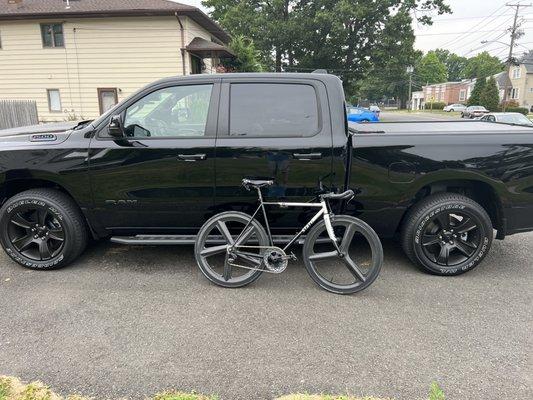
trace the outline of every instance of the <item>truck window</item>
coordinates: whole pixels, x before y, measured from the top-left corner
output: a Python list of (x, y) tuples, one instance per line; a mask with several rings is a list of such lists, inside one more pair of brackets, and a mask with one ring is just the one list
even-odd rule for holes
[(317, 133), (319, 129), (319, 122), (317, 96), (314, 87), (306, 84), (271, 83), (236, 83), (231, 85), (230, 98), (230, 136), (271, 137), (292, 137), (311, 136)]
[(179, 137), (204, 136), (207, 120), (212, 89), (212, 84), (192, 85), (177, 86), (160, 89), (149, 94), (130, 106), (126, 111), (124, 122), (124, 129), (127, 137)]

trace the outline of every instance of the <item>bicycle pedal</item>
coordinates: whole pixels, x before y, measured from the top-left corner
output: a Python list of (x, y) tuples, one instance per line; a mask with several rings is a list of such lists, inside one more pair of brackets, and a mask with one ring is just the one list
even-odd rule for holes
[(296, 261), (298, 260), (294, 253), (291, 252), (291, 254), (289, 256), (292, 261)]

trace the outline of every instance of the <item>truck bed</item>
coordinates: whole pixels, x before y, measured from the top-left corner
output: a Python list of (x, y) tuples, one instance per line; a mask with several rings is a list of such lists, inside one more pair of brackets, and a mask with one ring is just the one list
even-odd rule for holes
[(533, 128), (525, 126), (520, 126), (501, 123), (495, 123), (473, 120), (446, 120), (442, 121), (426, 121), (384, 122), (357, 124), (358, 123), (349, 123), (350, 129), (362, 134), (382, 133), (389, 134), (444, 134), (473, 134), (514, 133), (533, 133)]

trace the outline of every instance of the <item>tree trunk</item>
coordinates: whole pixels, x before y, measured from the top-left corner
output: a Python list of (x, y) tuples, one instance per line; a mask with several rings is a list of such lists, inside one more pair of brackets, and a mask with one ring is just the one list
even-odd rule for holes
[(278, 48), (276, 48), (275, 57), (275, 66), (276, 72), (281, 72), (281, 62), (282, 54), (280, 49)]

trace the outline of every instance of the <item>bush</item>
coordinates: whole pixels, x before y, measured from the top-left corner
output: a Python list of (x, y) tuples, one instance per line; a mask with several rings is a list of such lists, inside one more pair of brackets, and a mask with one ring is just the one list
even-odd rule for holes
[(434, 102), (432, 103), (425, 103), (425, 109), (428, 110), (430, 109), (435, 110), (442, 110), (447, 104), (443, 102)]
[(528, 115), (528, 109), (524, 107), (508, 107), (504, 110), (507, 112), (515, 112), (520, 113), (526, 116)]

